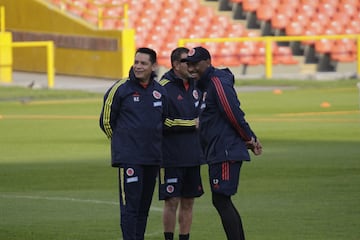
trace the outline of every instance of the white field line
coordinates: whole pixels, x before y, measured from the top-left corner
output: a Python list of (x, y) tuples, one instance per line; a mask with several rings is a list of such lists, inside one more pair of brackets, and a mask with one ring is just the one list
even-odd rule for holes
[[(43, 196), (23, 195), (16, 195), (0, 194), (0, 198), (13, 199), (23, 199), (36, 200), (55, 201), (66, 201), (71, 202), (86, 203), (95, 204), (114, 205), (119, 205), (119, 203), (114, 201), (107, 201), (91, 199), (81, 199), (65, 197), (49, 197)], [(162, 212), (162, 208), (152, 206), (149, 210), (157, 212)]]

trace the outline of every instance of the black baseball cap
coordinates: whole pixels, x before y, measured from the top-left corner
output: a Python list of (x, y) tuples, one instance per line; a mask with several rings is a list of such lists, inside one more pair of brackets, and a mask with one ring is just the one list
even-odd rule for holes
[(198, 47), (192, 48), (188, 53), (188, 54), (187, 58), (180, 60), (183, 62), (190, 62), (192, 63), (199, 62), (199, 61), (211, 59), (211, 58), (210, 54), (208, 50), (200, 46)]

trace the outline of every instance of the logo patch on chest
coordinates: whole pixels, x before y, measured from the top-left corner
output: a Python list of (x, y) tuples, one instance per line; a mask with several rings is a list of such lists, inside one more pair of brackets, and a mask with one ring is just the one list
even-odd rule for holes
[(140, 102), (140, 94), (137, 92), (136, 91), (133, 95), (133, 101), (136, 102)]

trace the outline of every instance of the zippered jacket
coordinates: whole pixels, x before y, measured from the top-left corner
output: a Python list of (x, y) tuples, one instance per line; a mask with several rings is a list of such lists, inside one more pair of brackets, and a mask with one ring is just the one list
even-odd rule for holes
[(163, 156), (162, 167), (184, 167), (201, 165), (204, 161), (199, 138), (199, 132), (196, 127), (200, 109), (201, 92), (195, 86), (194, 80), (190, 79), (188, 89), (186, 89), (183, 83), (183, 80), (176, 76), (173, 70), (166, 72), (160, 81), (160, 84), (166, 88), (168, 96), (168, 113), (164, 123)]
[(143, 87), (135, 77), (132, 71), (130, 71), (129, 78), (125, 80), (118, 81), (105, 93), (103, 106), (100, 117), (100, 127), (111, 141), (111, 147), (112, 167), (120, 167), (123, 163), (145, 165), (160, 165), (162, 158), (162, 139), (163, 123), (167, 108), (166, 99), (166, 91), (155, 79), (154, 73), (152, 79), (147, 87)]
[(234, 87), (234, 76), (229, 69), (218, 69), (211, 66), (207, 69), (205, 73), (198, 82), (198, 86), (203, 92), (204, 103), (200, 117), (200, 133), (201, 143), (203, 147), (206, 160), (208, 164), (226, 161), (250, 161), (250, 156), (245, 141), (250, 141), (252, 137), (256, 139), (256, 136), (245, 119), (245, 114), (240, 107), (240, 102)]

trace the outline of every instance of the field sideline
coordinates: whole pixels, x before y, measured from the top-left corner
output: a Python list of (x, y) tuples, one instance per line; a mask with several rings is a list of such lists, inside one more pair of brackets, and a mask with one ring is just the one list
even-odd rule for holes
[[(275, 86), (294, 86), (281, 92), (268, 91), (254, 92), (238, 92), (246, 117), (264, 145), (264, 154), (259, 157), (253, 156), (252, 161), (243, 166), (238, 194), (233, 198), (242, 216), (247, 238), (251, 240), (337, 240), (341, 239), (354, 240), (360, 239), (360, 189), (360, 128), (359, 93), (354, 80), (324, 82), (304, 81), (250, 81), (242, 85)], [(53, 90), (37, 90), (25, 88), (0, 86), (0, 239), (9, 240), (105, 240), (122, 239), (119, 224), (119, 213), (116, 170), (110, 167), (110, 155), (109, 142), (98, 126), (98, 119), (102, 102), (102, 94), (77, 91)], [(225, 240), (219, 218), (211, 204), (206, 165), (202, 170), (205, 195), (196, 200), (191, 239), (204, 240)], [(162, 239), (162, 203), (157, 200), (156, 189), (150, 213), (146, 236), (147, 240)], [(330, 103), (322, 106), (324, 102)]]

